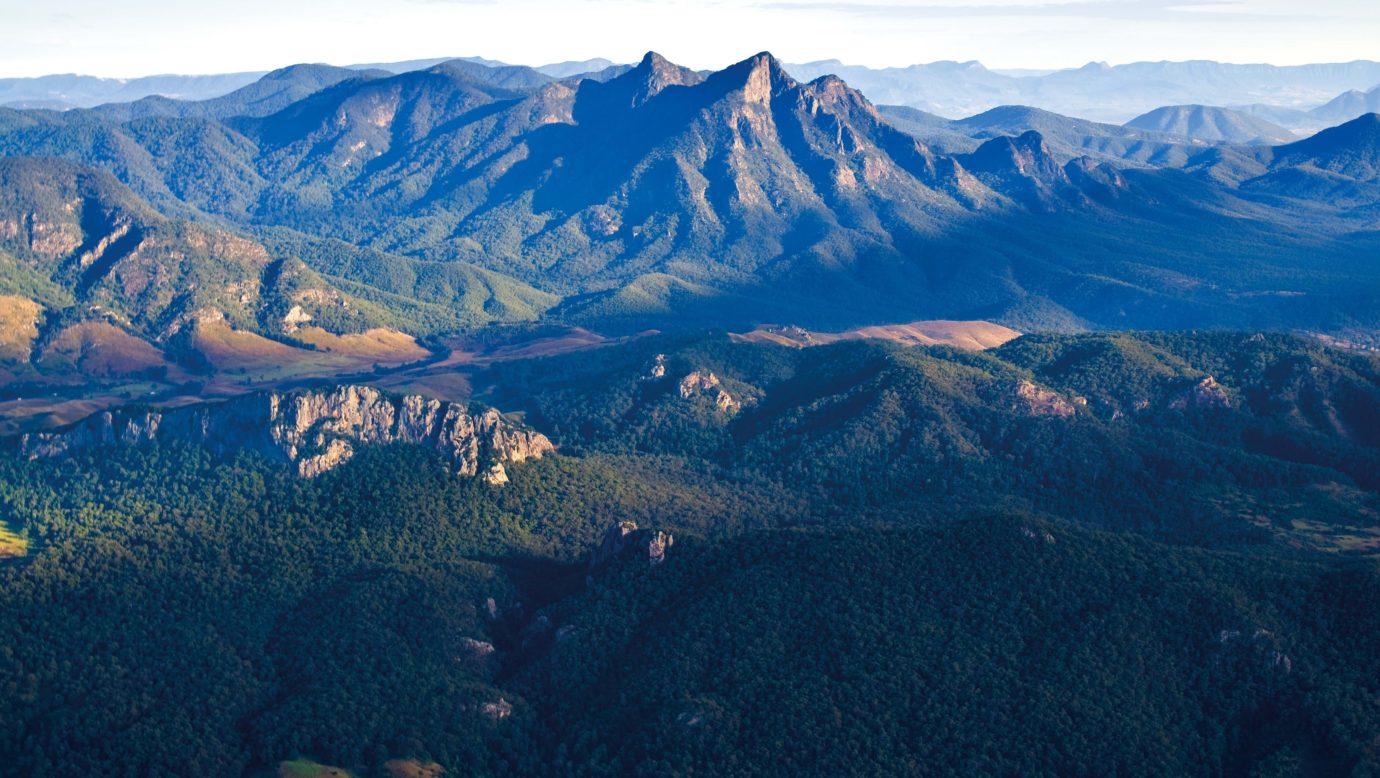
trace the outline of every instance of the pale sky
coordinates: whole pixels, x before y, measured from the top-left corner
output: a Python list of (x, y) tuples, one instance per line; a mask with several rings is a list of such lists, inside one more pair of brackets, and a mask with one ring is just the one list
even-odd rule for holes
[(299, 62), (361, 63), (449, 56), (479, 56), (528, 65), (602, 57), (628, 63), (651, 49), (694, 68), (717, 68), (766, 49), (788, 62), (830, 59), (877, 67), (947, 60), (979, 60), (992, 68), (1060, 68), (1101, 61), (1208, 59), (1279, 64), (1380, 59), (1380, 0), (901, 0), (299, 0), (0, 0), (0, 78), (69, 72), (124, 77), (163, 73), (206, 73), (265, 70)]

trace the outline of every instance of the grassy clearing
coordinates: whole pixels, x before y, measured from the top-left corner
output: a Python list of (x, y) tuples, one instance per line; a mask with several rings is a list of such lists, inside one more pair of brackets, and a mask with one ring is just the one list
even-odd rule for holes
[[(1336, 483), (1325, 483), (1292, 490), (1278, 490), (1263, 495), (1251, 494), (1234, 489), (1201, 486), (1190, 490), (1186, 497), (1205, 501), (1218, 511), (1271, 532), (1288, 545), (1320, 551), (1353, 555), (1380, 555), (1380, 516), (1368, 499), (1367, 493), (1354, 487)], [(1331, 516), (1332, 520), (1326, 523), (1316, 520), (1319, 515)]]
[(4, 523), (0, 523), (0, 559), (16, 558), (26, 556), (29, 550), (27, 541), (24, 537), (14, 532)]
[(297, 759), (279, 763), (277, 775), (281, 778), (351, 778), (352, 773), (341, 768), (321, 764), (305, 759)]

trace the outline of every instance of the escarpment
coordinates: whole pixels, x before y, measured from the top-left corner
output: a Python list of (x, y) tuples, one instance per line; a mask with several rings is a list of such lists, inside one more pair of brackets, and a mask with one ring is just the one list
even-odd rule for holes
[(492, 484), (507, 482), (505, 464), (538, 458), (555, 448), (547, 436), (509, 420), (495, 409), (472, 409), (466, 405), (413, 395), (396, 397), (367, 386), (343, 386), (332, 389), (286, 393), (268, 392), (252, 394), (218, 403), (165, 410), (123, 409), (98, 413), (62, 431), (24, 435), (19, 442), (23, 454), (30, 458), (59, 456), (73, 450), (115, 444), (139, 445), (157, 441), (183, 441), (206, 445), (217, 451), (249, 449), (294, 465), (300, 477), (311, 477), (327, 472), (352, 458), (358, 446), (400, 443), (424, 445), (443, 453), (455, 473), (462, 476), (484, 475)]

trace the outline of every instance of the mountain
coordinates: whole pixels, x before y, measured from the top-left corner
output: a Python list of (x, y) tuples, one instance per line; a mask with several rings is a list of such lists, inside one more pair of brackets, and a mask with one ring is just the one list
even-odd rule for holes
[(1184, 138), (1138, 128), (1123, 127), (1070, 117), (1027, 106), (999, 106), (983, 113), (956, 121), (954, 126), (976, 138), (990, 138), (1002, 135), (1017, 135), (1030, 130), (1038, 131), (1058, 156), (1065, 160), (1083, 156), (1092, 157), (1100, 161), (1161, 167), (1181, 167), (1187, 165), (1202, 150), (1200, 146), (1185, 142)]
[(1054, 208), (1052, 201), (1068, 190), (1073, 189), (1071, 181), (1061, 166), (1056, 162), (1050, 149), (1040, 133), (1030, 130), (1016, 137), (1002, 136), (986, 142), (970, 154), (957, 156), (958, 161), (981, 181), (993, 188), (1015, 194), (1029, 204), (1047, 208)]
[[(732, 281), (749, 278), (769, 261), (825, 256), (822, 241), (832, 242), (830, 263), (844, 261), (847, 254), (885, 253), (900, 220), (929, 221), (918, 207), (962, 210), (958, 197), (983, 196), (979, 185), (882, 121), (867, 102), (836, 79), (801, 85), (764, 54), (706, 78), (650, 54), (638, 67), (605, 83), (551, 84), (527, 96), (482, 85), (454, 72), (430, 71), (323, 93), (284, 113), (243, 125), (274, 176), (296, 191), (330, 192), (329, 200), (260, 208), (258, 219), (281, 219), (310, 232), (314, 219), (352, 223), (341, 237), (378, 240), (390, 250), (481, 260), (564, 293), (581, 292), (674, 269), (688, 283)], [(450, 235), (430, 229), (390, 235), (392, 220), (374, 215), (414, 211), (418, 224), (450, 222)], [(914, 205), (886, 220), (871, 211), (895, 195)], [(372, 121), (377, 105), (385, 105), (385, 127)], [(479, 248), (503, 244), (499, 253)]]
[(1327, 123), (1345, 122), (1364, 114), (1380, 112), (1380, 85), (1366, 92), (1355, 90), (1347, 91), (1328, 102), (1310, 111), (1308, 115)]
[(557, 79), (536, 69), (524, 66), (494, 66), (457, 58), (426, 69), (430, 72), (443, 69), (461, 74), (470, 79), (496, 87), (517, 91), (534, 90)]
[[(534, 71), (452, 62), (397, 75), (347, 78), (264, 116), (158, 116), (122, 121), (93, 112), (0, 111), (0, 154), (62, 157), (108, 170), (169, 218), (346, 246), (347, 259), (314, 249), (315, 267), (350, 268), (335, 284), (371, 275), (387, 286), (350, 289), (401, 316), (399, 291), (436, 290), (388, 273), (368, 274), (361, 256), (378, 254), (413, 278), (452, 272), (510, 301), (481, 317), (534, 316), (610, 330), (789, 323), (826, 330), (924, 318), (993, 318), (1017, 328), (1112, 326), (1297, 326), (1314, 329), (1367, 327), (1375, 312), (1352, 292), (1370, 282), (1370, 237), (1349, 222), (1365, 204), (1354, 196), (1263, 199), (1240, 183), (1268, 173), (1270, 148), (1209, 144), (1012, 106), (952, 123), (913, 113), (909, 125), (936, 137), (904, 133), (857, 91), (833, 76), (802, 84), (766, 53), (706, 76), (649, 54), (634, 68), (578, 80), (554, 81)], [(1049, 252), (1051, 239), (1087, 248), (1087, 252)], [(425, 305), (444, 305), (449, 293), (426, 293)]]
[(843, 79), (865, 93), (876, 104), (903, 105), (950, 117), (971, 115), (998, 105), (1023, 102), (1020, 80), (990, 71), (976, 61), (961, 62), (943, 61), (898, 68), (871, 69), (866, 67), (845, 65), (837, 59), (784, 66), (794, 77), (807, 81), (831, 74)]
[(244, 326), (257, 321), (262, 279), (271, 261), (261, 245), (230, 233), (165, 219), (108, 174), (50, 160), (0, 158), (0, 245), (15, 269), (4, 279), (13, 293), (30, 293), (47, 306), (66, 302), (99, 311), (149, 338), (162, 339), (211, 310)]
[(1255, 116), (1218, 107), (1197, 105), (1161, 107), (1128, 121), (1125, 126), (1214, 143), (1258, 145), (1280, 145), (1296, 139), (1290, 131)]
[(1302, 135), (1310, 134), (1326, 127), (1328, 123), (1320, 121), (1308, 111), (1294, 108), (1287, 108), (1259, 103), (1243, 105), (1231, 105), (1226, 107), (1230, 110), (1259, 118)]
[[(394, 62), (351, 65), (342, 67), (320, 64), (290, 66), (269, 72), (251, 72), (205, 75), (160, 75), (126, 79), (67, 74), (25, 78), (0, 78), (0, 107), (60, 110), (101, 107), (111, 104), (135, 104), (124, 116), (163, 115), (185, 109), (176, 102), (207, 102), (259, 84), (259, 89), (242, 93), (238, 99), (251, 110), (231, 109), (226, 102), (211, 110), (218, 119), (246, 113), (272, 112), (255, 105), (266, 105), (270, 95), (291, 94), (298, 100), (310, 92), (297, 92), (315, 78), (318, 89), (348, 78), (339, 71), (382, 72), (393, 74), (429, 69), (446, 62), (465, 63), (498, 72), (491, 77), (512, 87), (526, 81), (530, 85), (604, 71), (616, 64), (603, 58), (547, 64), (537, 67), (516, 66), (480, 57), (447, 57)], [(274, 82), (291, 81), (291, 86)]]
[(596, 58), (582, 61), (570, 61), (539, 66), (536, 70), (555, 79), (565, 79), (589, 73), (597, 73), (618, 65), (608, 59)]
[(1306, 165), (1325, 171), (1364, 181), (1374, 181), (1380, 173), (1380, 114), (1368, 113), (1339, 126), (1325, 130), (1307, 139), (1278, 147), (1275, 154), (1275, 163), (1296, 166)]
[(1245, 182), (1243, 188), (1300, 198), (1352, 203), (1358, 206), (1373, 206), (1380, 195), (1380, 113), (1363, 115), (1345, 124), (1325, 130), (1307, 139), (1275, 148), (1268, 173)]
[[(1181, 538), (1204, 532), (1244, 540), (1257, 532), (1240, 514), (1213, 508), (1216, 491), (1254, 493), (1256, 468), (1298, 471), (1309, 483), (1338, 480), (1371, 495), (1380, 485), (1372, 470), (1380, 462), (1374, 410), (1380, 366), (1373, 355), (1336, 353), (1283, 335), (1213, 334), (1022, 336), (975, 354), (952, 349), (905, 348), (879, 341), (853, 341), (802, 349), (690, 338), (630, 343), (593, 352), (496, 365), (488, 376), (496, 404), (528, 412), (526, 418), (559, 443), (608, 452), (635, 450), (673, 456), (706, 457), (741, 475), (767, 473), (803, 491), (819, 488), (866, 512), (865, 506), (903, 501), (908, 521), (953, 499), (979, 511), (991, 500), (1077, 516), (1103, 527), (1136, 527)], [(1366, 497), (1356, 493), (1347, 499), (1347, 521), (1364, 522)], [(1038, 484), (1058, 482), (1065, 488), (1045, 495)], [(1210, 488), (1214, 472), (1234, 474)], [(1265, 530), (1257, 540), (1265, 541), (1283, 528)]]

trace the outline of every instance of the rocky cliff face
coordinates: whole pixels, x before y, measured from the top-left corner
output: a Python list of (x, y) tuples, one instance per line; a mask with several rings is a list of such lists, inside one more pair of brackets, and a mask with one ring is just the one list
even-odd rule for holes
[(612, 525), (605, 533), (598, 548), (593, 551), (588, 562), (588, 569), (592, 571), (627, 553), (645, 556), (651, 565), (657, 565), (664, 561), (667, 549), (673, 545), (674, 540), (671, 534), (659, 530), (639, 529), (635, 521), (622, 521)]
[(540, 457), (555, 448), (546, 436), (510, 421), (493, 408), (474, 413), (464, 405), (416, 396), (393, 397), (369, 386), (343, 386), (330, 390), (287, 393), (258, 393), (219, 403), (167, 410), (121, 410), (99, 413), (61, 432), (28, 434), (21, 439), (21, 451), (30, 458), (58, 456), (74, 449), (113, 444), (137, 445), (157, 440), (180, 440), (203, 444), (219, 451), (248, 448), (293, 464), (301, 477), (314, 477), (351, 459), (357, 446), (400, 442), (429, 446), (445, 455), (458, 476), (484, 475), (490, 483), (499, 484), (508, 480), (504, 465)]

